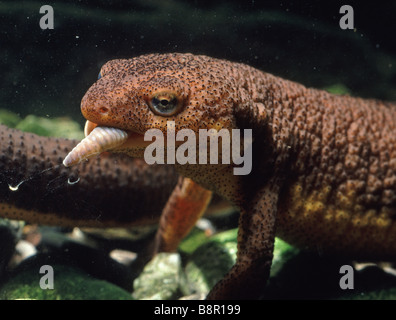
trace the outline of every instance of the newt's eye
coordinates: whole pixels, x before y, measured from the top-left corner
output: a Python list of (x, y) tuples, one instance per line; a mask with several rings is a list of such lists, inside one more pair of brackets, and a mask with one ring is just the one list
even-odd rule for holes
[(98, 80), (102, 77), (101, 70), (98, 75)]
[(159, 115), (166, 116), (171, 116), (178, 112), (180, 109), (180, 104), (178, 100), (175, 95), (176, 94), (170, 93), (159, 93), (155, 95), (154, 95), (151, 100), (149, 104), (154, 113)]

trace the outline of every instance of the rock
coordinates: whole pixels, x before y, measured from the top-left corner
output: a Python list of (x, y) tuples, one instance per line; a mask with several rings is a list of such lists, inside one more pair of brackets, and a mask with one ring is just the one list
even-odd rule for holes
[(237, 237), (237, 229), (232, 229), (215, 235), (208, 240), (194, 251), (186, 265), (185, 269), (187, 280), (188, 289), (183, 290), (202, 295), (206, 295), (209, 291), (228, 271), (234, 264), (236, 259), (237, 245), (236, 239)]
[[(187, 280), (188, 290), (194, 293), (205, 296), (210, 290), (229, 270), (234, 264), (236, 260), (237, 246), (237, 228), (220, 233), (212, 237), (194, 251), (186, 265), (185, 269)], [(271, 271), (271, 277), (276, 277), (286, 262), (298, 254), (299, 250), (276, 237), (275, 242), (274, 256)]]
[(179, 249), (182, 253), (187, 254), (192, 254), (197, 248), (208, 240), (208, 236), (206, 235), (204, 230), (195, 227), (189, 234), (185, 239), (183, 239), (179, 246)]
[(337, 298), (340, 300), (396, 300), (396, 277), (393, 269), (392, 274), (380, 264), (374, 264), (374, 263), (362, 269), (358, 268), (354, 268), (353, 289), (345, 289)]
[(386, 289), (382, 289), (364, 292), (356, 292), (353, 294), (346, 294), (346, 295), (339, 298), (339, 300), (396, 300), (396, 288), (388, 288)]
[(13, 255), (12, 264), (13, 267), (17, 265), (23, 261), (24, 260), (36, 254), (37, 250), (35, 246), (31, 243), (25, 240), (19, 240), (15, 247), (16, 251), (14, 257)]
[(80, 126), (78, 123), (67, 118), (56, 118), (50, 119), (42, 117), (38, 117), (34, 115), (28, 115), (16, 125), (17, 129), (34, 133), (43, 136), (61, 137), (81, 140), (84, 136), (84, 135)]
[(15, 113), (11, 111), (4, 109), (0, 109), (0, 123), (12, 128), (16, 126), (21, 120), (21, 118)]
[(128, 265), (126, 266), (130, 265), (136, 260), (137, 254), (134, 252), (129, 251), (125, 250), (117, 249), (113, 249), (109, 254), (110, 257), (116, 261), (121, 264)]
[(282, 268), (287, 261), (292, 258), (296, 256), (300, 251), (300, 250), (290, 245), (284, 241), (279, 238), (275, 238), (275, 241), (273, 257), (270, 275), (270, 279), (272, 277), (276, 277), (278, 273)]
[(20, 236), (20, 230), (22, 229), (23, 223), (19, 223), (19, 222), (6, 219), (0, 219), (0, 277), (1, 280), (5, 271), (9, 265), (15, 252), (15, 246)]
[(175, 299), (181, 296), (181, 284), (185, 281), (182, 269), (181, 259), (179, 253), (159, 253), (146, 265), (143, 271), (140, 275), (134, 282), (134, 287), (133, 296), (136, 299), (151, 300), (164, 300)]
[(53, 300), (103, 300), (107, 299), (118, 300), (128, 300), (132, 299), (131, 295), (126, 291), (108, 282), (93, 278), (80, 269), (63, 265), (53, 265), (54, 279), (53, 277), (54, 289), (42, 289), (40, 286), (40, 279), (48, 273), (39, 274), (39, 268), (29, 268), (15, 275), (0, 288), (0, 299), (5, 299), (9, 300), (20, 299)]
[(60, 137), (81, 140), (84, 136), (83, 130), (81, 128), (80, 124), (67, 117), (50, 118), (40, 117), (33, 115), (28, 115), (23, 119), (17, 114), (11, 111), (4, 109), (0, 109), (0, 124), (4, 124), (12, 128), (16, 128), (20, 130), (34, 133), (43, 136)]

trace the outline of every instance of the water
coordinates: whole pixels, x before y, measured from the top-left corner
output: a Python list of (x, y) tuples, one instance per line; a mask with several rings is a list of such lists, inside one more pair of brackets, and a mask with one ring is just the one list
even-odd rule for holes
[[(173, 0), (97, 1), (87, 4), (63, 0), (54, 2), (50, 8), (41, 8), (44, 4), (34, 1), (10, 1), (0, 1), (0, 68), (1, 72), (0, 89), (0, 122), (42, 135), (48, 135), (81, 139), (84, 120), (79, 109), (81, 99), (86, 91), (96, 80), (101, 66), (109, 60), (119, 58), (130, 58), (143, 54), (157, 52), (191, 52), (246, 63), (263, 70), (313, 87), (330, 89), (334, 92), (396, 101), (396, 49), (394, 40), (396, 7), (391, 1), (374, 5), (370, 3), (350, 2), (354, 16), (352, 29), (341, 29), (339, 21), (344, 16), (340, 12), (342, 2), (330, 1), (249, 1), (241, 0), (195, 1)], [(20, 193), (31, 179), (38, 177), (54, 167), (43, 170), (7, 185), (13, 195)], [(52, 181), (71, 190), (85, 182), (78, 175), (71, 177), (55, 177)], [(92, 208), (101, 215), (100, 209), (87, 200), (86, 207)], [(301, 287), (309, 287), (305, 281), (312, 277), (313, 272), (306, 277), (294, 277), (305, 280)], [(325, 288), (320, 288), (323, 296), (332, 297)], [(302, 270), (308, 270), (305, 266), (311, 265), (304, 260)], [(55, 190), (51, 183), (48, 188), (49, 193)], [(333, 268), (330, 273), (338, 275), (338, 270)], [(310, 282), (322, 284), (319, 280)]]
[(189, 52), (203, 54), (247, 63), (266, 71), (315, 87), (324, 87), (336, 84), (346, 85), (354, 94), (392, 100), (396, 100), (395, 86), (395, 46), (393, 37), (388, 35), (395, 34), (394, 14), (396, 9), (390, 2), (374, 8), (368, 4), (359, 4), (354, 7), (355, 30), (342, 30), (338, 24), (343, 15), (339, 13), (341, 5), (334, 3), (259, 1), (184, 1), (140, 0), (128, 2), (113, 2), (97, 1), (90, 5), (65, 1), (60, 1), (53, 5), (54, 29), (40, 29), (40, 20), (45, 15), (39, 13), (40, 5), (30, 1), (1, 1), (0, 8), (2, 25), (0, 33), (0, 66), (2, 73), (0, 96), (0, 108), (5, 108), (25, 116), (29, 114), (48, 117), (70, 116), (83, 124), (79, 109), (80, 101), (84, 93), (96, 79), (101, 66), (108, 60), (116, 58), (129, 58), (146, 53), (159, 52)]

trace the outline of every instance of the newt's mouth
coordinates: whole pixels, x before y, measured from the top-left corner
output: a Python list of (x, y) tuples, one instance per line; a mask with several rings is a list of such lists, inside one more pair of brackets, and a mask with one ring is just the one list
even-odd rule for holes
[(84, 130), (85, 137), (65, 158), (63, 162), (64, 166), (69, 167), (77, 164), (82, 161), (107, 151), (117, 152), (121, 150), (125, 152), (129, 150), (141, 150), (146, 148), (150, 143), (150, 141), (144, 141), (144, 135), (134, 132), (111, 127), (104, 127), (87, 120)]
[[(120, 149), (129, 148), (127, 149), (136, 148), (144, 148), (148, 146), (151, 142), (152, 141), (144, 141), (144, 135), (142, 134), (131, 131), (130, 130), (118, 129), (124, 131), (128, 136), (128, 137), (123, 143), (119, 145), (116, 149)], [(95, 128), (99, 126), (99, 125), (95, 123), (88, 120), (85, 122), (84, 133), (86, 138)]]

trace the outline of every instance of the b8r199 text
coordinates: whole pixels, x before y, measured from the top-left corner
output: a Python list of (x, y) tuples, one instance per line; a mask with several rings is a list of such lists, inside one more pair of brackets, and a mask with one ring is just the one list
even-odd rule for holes
[(241, 309), (240, 310), (240, 305), (218, 305), (214, 304), (214, 305), (209, 304), (207, 305), (199, 305), (199, 314), (214, 315), (219, 314), (217, 315), (222, 315), (226, 314), (231, 315), (229, 314), (234, 314), (236, 315), (240, 313)]

